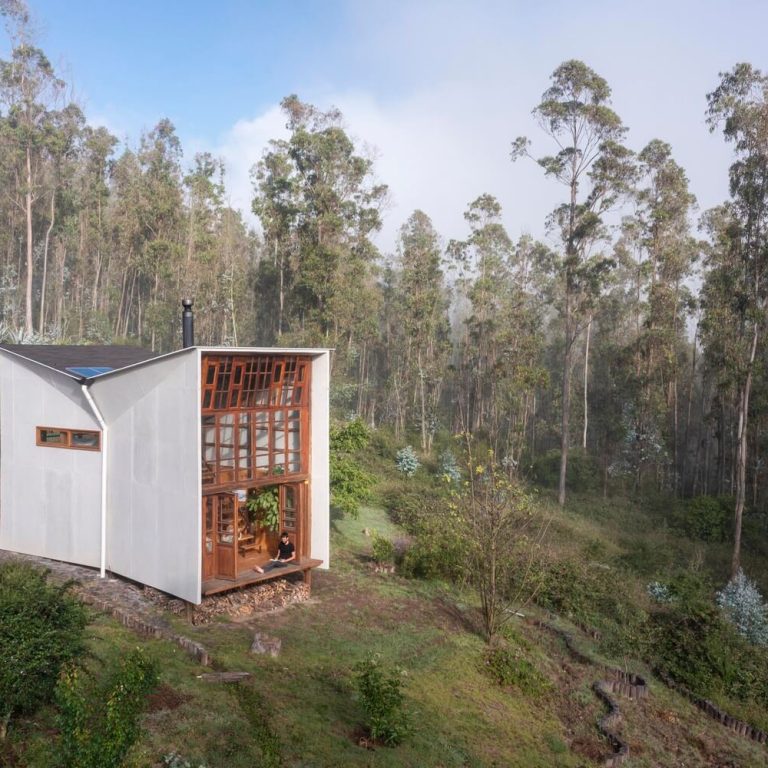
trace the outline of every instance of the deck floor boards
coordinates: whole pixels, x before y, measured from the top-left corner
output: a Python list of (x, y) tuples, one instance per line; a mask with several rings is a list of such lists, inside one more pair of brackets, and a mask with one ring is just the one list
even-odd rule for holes
[(282, 578), (290, 574), (301, 573), (307, 574), (309, 570), (322, 564), (322, 560), (306, 558), (284, 566), (277, 567), (262, 574), (251, 569), (241, 572), (235, 580), (217, 578), (207, 580), (202, 583), (202, 595), (206, 596), (255, 584)]

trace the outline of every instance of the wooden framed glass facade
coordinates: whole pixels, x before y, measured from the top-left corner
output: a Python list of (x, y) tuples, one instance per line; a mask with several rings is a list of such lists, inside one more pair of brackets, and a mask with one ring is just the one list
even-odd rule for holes
[(299, 356), (262, 355), (246, 356), (212, 355), (203, 357), (201, 410), (202, 429), (203, 486), (239, 486), (245, 483), (282, 476), (295, 478), (307, 474), (308, 463), (310, 359)]
[[(237, 580), (258, 565), (264, 566), (276, 552), (279, 531), (288, 531), (295, 545), (298, 560), (309, 554), (309, 465), (311, 357), (286, 354), (203, 354), (201, 370), (201, 428), (203, 543), (203, 579)], [(246, 503), (249, 493), (272, 486), (276, 487), (280, 521), (277, 530), (260, 525), (249, 512)]]

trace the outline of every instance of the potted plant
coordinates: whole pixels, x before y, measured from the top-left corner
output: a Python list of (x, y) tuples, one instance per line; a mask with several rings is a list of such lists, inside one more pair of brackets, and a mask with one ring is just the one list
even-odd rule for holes
[(254, 489), (249, 492), (245, 505), (248, 512), (249, 524), (265, 528), (273, 532), (278, 530), (279, 524), (279, 486), (268, 486), (263, 488)]

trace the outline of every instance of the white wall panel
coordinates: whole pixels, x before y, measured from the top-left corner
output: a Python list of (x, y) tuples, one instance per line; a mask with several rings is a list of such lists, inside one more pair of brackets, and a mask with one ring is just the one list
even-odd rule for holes
[(310, 481), (311, 503), (311, 557), (323, 560), (322, 568), (328, 568), (330, 563), (330, 552), (329, 535), (330, 525), (329, 504), (330, 500), (329, 483), (329, 388), (330, 384), (329, 365), (329, 352), (324, 351), (312, 360), (311, 427)]
[(95, 380), (91, 391), (109, 426), (107, 569), (196, 603), (200, 601), (201, 512), (199, 452), (199, 385), (198, 350), (191, 349), (155, 360)]
[(99, 566), (101, 525), (100, 520), (101, 452), (36, 446), (36, 428), (42, 426), (101, 431), (75, 379), (4, 351), (0, 351), (0, 548), (91, 566)]

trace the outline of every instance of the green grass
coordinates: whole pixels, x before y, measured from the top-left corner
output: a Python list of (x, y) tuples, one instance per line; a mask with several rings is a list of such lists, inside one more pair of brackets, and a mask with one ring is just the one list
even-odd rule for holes
[[(401, 529), (397, 526), (378, 508), (367, 506), (362, 506), (357, 518), (348, 517), (334, 518), (332, 524), (336, 553), (343, 552), (370, 553), (371, 541), (373, 530), (382, 536), (393, 539), (403, 535)], [(364, 532), (368, 530), (368, 535)]]
[[(376, 507), (365, 507), (359, 518), (333, 521), (331, 571), (315, 573), (312, 600), (244, 622), (222, 621), (195, 628), (175, 619), (177, 630), (203, 643), (222, 669), (249, 672), (252, 678), (238, 686), (204, 682), (200, 676), (206, 671), (176, 646), (165, 641), (142, 640), (109, 619), (97, 615), (90, 628), (91, 671), (97, 675), (138, 644), (158, 661), (161, 671), (161, 696), (144, 718), (144, 736), (132, 752), (127, 768), (157, 768), (165, 754), (176, 752), (194, 764), (215, 768), (278, 766), (310, 768), (493, 767), (545, 768), (595, 765), (607, 751), (596, 735), (595, 720), (602, 710), (589, 688), (597, 670), (574, 663), (560, 642), (524, 623), (516, 623), (510, 639), (549, 684), (535, 696), (495, 684), (484, 667), (486, 646), (472, 627), (477, 611), (474, 595), (445, 585), (374, 573), (368, 566), (371, 542), (365, 528), (395, 539), (402, 534)], [(562, 513), (552, 504), (551, 548), (647, 577), (643, 552), (627, 560), (641, 541), (648, 557), (680, 556), (688, 545), (671, 542), (662, 527), (649, 531), (632, 505), (612, 501), (590, 504), (582, 497)], [(671, 712), (702, 738), (720, 739), (740, 766), (762, 766), (765, 752), (733, 740), (721, 727), (708, 722), (678, 697), (655, 684), (651, 704), (623, 703), (631, 732), (648, 742), (647, 753), (657, 760), (636, 765), (673, 765), (668, 739), (679, 739), (689, 764), (703, 764), (703, 755), (683, 730), (661, 735), (658, 711)], [(372, 652), (379, 653), (383, 663), (406, 670), (404, 691), (414, 728), (407, 740), (396, 748), (360, 746), (364, 717), (353, 681), (353, 667)], [(10, 736), (18, 767), (55, 768), (54, 712), (49, 709), (15, 725)], [(283, 650), (278, 658), (251, 656), (249, 650), (254, 630), (280, 637)], [(606, 663), (647, 671), (628, 659), (605, 659)], [(589, 638), (578, 641), (593, 658), (600, 658)]]

